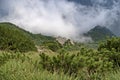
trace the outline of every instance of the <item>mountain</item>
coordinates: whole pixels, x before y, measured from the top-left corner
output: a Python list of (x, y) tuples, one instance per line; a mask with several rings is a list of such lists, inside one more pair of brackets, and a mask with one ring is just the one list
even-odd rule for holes
[(95, 27), (83, 35), (93, 38), (91, 39), (94, 41), (98, 41), (106, 39), (108, 37), (112, 37), (117, 35), (114, 35), (112, 31), (111, 32), (108, 28), (101, 26), (95, 26)]
[[(35, 51), (37, 46), (41, 46), (42, 47), (47, 48), (53, 51), (57, 51), (59, 49), (63, 47), (62, 42), (63, 44), (66, 43), (71, 43), (71, 40), (66, 40), (68, 39), (58, 37), (58, 38), (53, 37), (49, 36), (47, 36), (40, 34), (34, 34), (27, 31), (23, 29), (22, 29), (14, 24), (6, 22), (2, 22), (4, 23), (0, 23), (0, 50), (10, 50), (24, 52), (31, 51)], [(85, 35), (87, 37), (91, 37), (93, 41), (98, 41), (103, 40), (107, 37), (110, 37), (115, 36), (108, 28), (100, 26), (95, 26), (95, 27), (83, 35)]]
[[(37, 48), (34, 46), (43, 46), (52, 50), (55, 51), (59, 48), (61, 47), (61, 45), (56, 39), (56, 38), (50, 36), (46, 36), (41, 34), (34, 34), (27, 31), (23, 29), (22, 29), (14, 24), (7, 22), (2, 22), (4, 23), (0, 23), (0, 50), (6, 50), (6, 49), (15, 51), (17, 50), (21, 52), (26, 52), (30, 50), (31, 51), (33, 51)], [(52, 47), (55, 46), (55, 48)]]
[[(111, 14), (111, 15), (112, 16), (115, 18), (112, 18), (110, 19), (114, 21), (110, 24), (109, 29), (116, 35), (120, 37), (120, 13), (119, 6), (120, 8), (119, 4), (120, 6), (120, 0), (67, 0), (74, 3), (76, 4), (74, 5), (79, 5), (77, 6), (81, 5), (85, 6), (89, 8), (92, 7), (97, 10), (97, 8), (99, 8), (98, 11), (99, 10), (103, 9), (104, 11), (104, 9), (110, 11), (108, 10), (113, 11), (111, 12), (107, 15)], [(112, 15), (114, 12), (116, 14)], [(113, 16), (115, 15), (118, 17), (115, 17)]]

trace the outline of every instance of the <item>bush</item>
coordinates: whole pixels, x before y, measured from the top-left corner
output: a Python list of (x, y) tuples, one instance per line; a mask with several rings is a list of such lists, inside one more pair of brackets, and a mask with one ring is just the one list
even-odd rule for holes
[(98, 50), (100, 50), (104, 48), (105, 48), (110, 51), (114, 50), (116, 52), (120, 52), (120, 38), (114, 37), (109, 39), (108, 39), (104, 42), (100, 44)]
[(75, 54), (70, 54), (63, 51), (61, 51), (61, 53), (56, 56), (51, 57), (43, 53), (44, 54), (40, 54), (40, 57), (41, 61), (39, 63), (42, 65), (43, 69), (47, 70), (53, 73), (56, 72), (61, 73), (59, 72), (64, 72), (64, 74), (74, 75), (77, 76), (83, 74), (85, 74), (87, 79), (88, 77), (89, 79), (93, 77), (93, 75), (94, 75), (98, 74), (96, 73), (103, 74), (108, 71), (112, 70), (113, 64), (110, 60), (109, 62), (109, 58), (107, 56), (103, 56), (105, 55), (107, 51), (106, 50), (102, 51), (95, 51), (91, 49), (88, 49), (82, 48), (79, 53)]
[(109, 54), (104, 54), (107, 55), (110, 61), (113, 61), (115, 67), (116, 66), (120, 66), (120, 38), (114, 37), (113, 38), (106, 40), (106, 42), (101, 43), (99, 46), (98, 50), (100, 51), (105, 49), (109, 51)]
[(55, 52), (59, 50), (61, 47), (62, 49), (62, 45), (56, 41), (52, 41), (54, 42), (44, 42), (44, 45), (49, 49)]

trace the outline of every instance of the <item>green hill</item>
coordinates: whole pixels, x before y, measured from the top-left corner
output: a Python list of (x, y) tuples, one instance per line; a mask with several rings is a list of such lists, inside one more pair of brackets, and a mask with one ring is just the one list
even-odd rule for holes
[(111, 32), (108, 28), (100, 26), (95, 26), (95, 27), (83, 35), (91, 37), (93, 41), (100, 41), (106, 39), (107, 37), (111, 37), (115, 36), (112, 31)]
[(26, 32), (15, 25), (10, 23), (4, 22), (5, 23), (0, 23), (0, 50), (5, 50), (10, 51), (8, 50), (17, 51), (23, 52), (32, 51), (36, 51), (36, 48), (34, 42), (32, 41), (27, 33), (24, 33)]
[(46, 36), (41, 34), (33, 34), (23, 29), (22, 29), (15, 25), (11, 23), (7, 22), (2, 22), (4, 23), (0, 23), (0, 50), (10, 50), (24, 52), (28, 51), (32, 51), (36, 50), (36, 49), (35, 45), (39, 46), (43, 46), (47, 48), (49, 48), (55, 51), (57, 51), (52, 48), (54, 45), (56, 50), (57, 47), (57, 49), (61, 46), (56, 39), (50, 36)]

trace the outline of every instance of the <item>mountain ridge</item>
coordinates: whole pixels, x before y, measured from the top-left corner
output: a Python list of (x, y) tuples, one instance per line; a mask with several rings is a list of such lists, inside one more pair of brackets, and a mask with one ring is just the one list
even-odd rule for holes
[[(24, 43), (24, 40), (30, 42), (28, 41), (33, 42), (30, 44), (34, 45), (34, 49), (36, 46), (42, 46), (46, 48), (53, 49), (51, 50), (55, 51), (53, 47), (55, 46), (56, 51), (61, 45), (56, 39), (57, 38), (51, 37), (53, 36), (48, 36), (40, 34), (34, 34), (30, 32), (25, 30), (14, 24), (9, 22), (1, 22), (0, 25), (0, 30), (1, 30), (5, 28), (4, 32), (1, 32), (0, 34), (0, 38), (2, 35), (4, 40), (5, 39), (7, 38), (8, 40), (11, 39), (11, 41), (10, 41), (5, 40), (0, 42), (1, 45), (3, 41), (4, 43), (7, 42), (6, 46), (7, 45), (9, 44), (9, 41), (10, 43), (15, 40), (18, 41), (20, 41), (16, 43), (15, 44), (18, 45), (19, 43), (20, 42), (23, 42), (18, 39), (22, 37), (24, 37), (22, 39)], [(7, 46), (6, 48), (10, 47), (11, 46)], [(14, 44), (10, 45), (13, 46)], [(0, 46), (2, 47), (5, 45)], [(8, 32), (9, 30), (10, 34)], [(16, 35), (19, 34), (21, 35)]]
[(90, 30), (86, 33), (84, 33), (84, 35), (92, 38), (94, 42), (95, 41), (100, 41), (106, 39), (107, 37), (111, 37), (110, 38), (115, 36), (117, 35), (113, 34), (113, 32), (107, 28), (103, 26), (98, 25), (96, 26)]

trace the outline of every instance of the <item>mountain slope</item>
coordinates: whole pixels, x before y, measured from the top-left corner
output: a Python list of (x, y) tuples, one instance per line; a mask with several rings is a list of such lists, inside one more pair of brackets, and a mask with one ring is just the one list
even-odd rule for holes
[(108, 28), (100, 26), (95, 26), (95, 27), (83, 35), (91, 37), (93, 41), (98, 41), (106, 39), (108, 37), (116, 36), (112, 33), (113, 32), (108, 29)]
[[(11, 50), (15, 50), (15, 52), (18, 48), (18, 52), (19, 51), (23, 52), (31, 50), (32, 52), (33, 48), (35, 51), (35, 45), (39, 46), (43, 46), (47, 48), (52, 49), (54, 51), (56, 51), (61, 46), (56, 39), (56, 38), (50, 36), (46, 36), (41, 34), (33, 34), (23, 29), (22, 29), (15, 25), (11, 23), (5, 22), (1, 23), (0, 24), (0, 50), (7, 50), (5, 49)], [(57, 47), (56, 48), (56, 50), (53, 49), (53, 46)], [(27, 50), (28, 47), (32, 49)], [(22, 48), (23, 50), (20, 49)]]
[(36, 51), (36, 48), (34, 43), (28, 35), (29, 34), (25, 33), (26, 32), (15, 25), (10, 23), (4, 22), (5, 23), (0, 23), (0, 50), (5, 50), (10, 51), (8, 50), (16, 51), (25, 52), (32, 51)]

